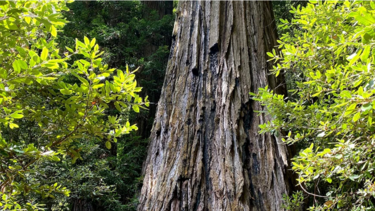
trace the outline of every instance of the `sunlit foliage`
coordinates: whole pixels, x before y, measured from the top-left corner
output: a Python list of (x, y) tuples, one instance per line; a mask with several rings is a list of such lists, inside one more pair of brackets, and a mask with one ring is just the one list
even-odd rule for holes
[[(5, 210), (25, 208), (26, 209), (36, 209), (44, 207), (32, 199), (37, 195), (43, 198), (53, 197), (57, 194), (69, 195), (69, 191), (61, 184), (57, 183), (50, 185), (40, 183), (43, 176), (38, 170), (38, 163), (46, 161), (58, 161), (62, 158), (71, 157), (73, 162), (81, 158), (80, 149), (77, 144), (86, 141), (99, 140), (104, 142), (107, 148), (111, 148), (111, 143), (116, 142), (118, 137), (137, 129), (136, 125), (131, 125), (124, 114), (128, 113), (131, 109), (138, 113), (141, 107), (148, 106), (147, 97), (144, 101), (137, 93), (141, 91), (136, 82), (134, 72), (110, 68), (102, 62), (101, 53), (95, 39), (90, 40), (86, 36), (82, 42), (77, 39), (74, 48), (58, 49), (55, 40), (59, 30), (64, 26), (66, 21), (62, 18), (61, 11), (67, 10), (66, 1), (0, 1), (0, 103), (1, 107), (0, 114), (1, 131), (0, 138), (0, 190), (2, 194), (0, 202), (0, 209)], [(119, 111), (117, 116), (106, 115), (111, 104)], [(23, 131), (33, 127), (29, 134)]]
[(275, 51), (268, 54), (270, 60), (275, 61), (274, 74), (288, 74), (293, 78), (288, 97), (275, 94), (266, 88), (259, 90), (254, 99), (261, 101), (267, 108), (267, 112), (274, 120), (262, 126), (262, 132), (272, 132), (291, 145), (297, 143), (305, 147), (293, 159), (292, 168), (298, 175), (298, 182), (301, 188), (309, 199), (311, 210), (337, 209), (342, 210), (373, 210), (375, 206), (374, 148), (375, 144), (374, 126), (375, 90), (374, 74), (375, 6), (374, 1), (311, 1), (305, 8), (293, 8), (294, 18), (291, 22), (282, 19), (284, 26), (293, 28), (292, 32), (285, 33), (279, 42), (281, 51), (279, 55)]

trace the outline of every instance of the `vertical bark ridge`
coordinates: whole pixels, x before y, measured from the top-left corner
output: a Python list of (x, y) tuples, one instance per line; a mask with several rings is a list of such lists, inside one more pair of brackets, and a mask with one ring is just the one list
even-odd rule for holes
[[(270, 2), (254, 2), (182, 1), (179, 5), (173, 35), (173, 42), (165, 80), (151, 137), (148, 156), (144, 168), (145, 175), (138, 210), (280, 210), (282, 194), (287, 192), (290, 187), (286, 177), (287, 159), (286, 145), (278, 144), (276, 138), (268, 134), (258, 134), (259, 125), (269, 121), (269, 116), (255, 114), (254, 110), (263, 110), (262, 106), (250, 99), (249, 92), (268, 85), (275, 88), (283, 79), (276, 79), (268, 74), (271, 65), (267, 64), (266, 54), (276, 43), (275, 26)], [(283, 92), (285, 87), (279, 86), (277, 92)]]

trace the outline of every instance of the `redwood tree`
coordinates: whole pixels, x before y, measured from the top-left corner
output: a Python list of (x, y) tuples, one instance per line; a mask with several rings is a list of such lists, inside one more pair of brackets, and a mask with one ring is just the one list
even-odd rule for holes
[(254, 112), (263, 110), (262, 106), (251, 99), (249, 93), (267, 85), (272, 88), (277, 88), (277, 93), (283, 93), (285, 89), (276, 78), (268, 74), (272, 64), (267, 63), (266, 52), (272, 50), (276, 43), (276, 31), (271, 2), (239, 1), (184, 1), (179, 3), (173, 34), (173, 40), (165, 80), (152, 131), (148, 155), (144, 168), (145, 175), (138, 210), (281, 210), (282, 194), (287, 193), (292, 186), (287, 176), (288, 158), (287, 148), (280, 140), (269, 134), (258, 135), (258, 125), (268, 121), (270, 117)]

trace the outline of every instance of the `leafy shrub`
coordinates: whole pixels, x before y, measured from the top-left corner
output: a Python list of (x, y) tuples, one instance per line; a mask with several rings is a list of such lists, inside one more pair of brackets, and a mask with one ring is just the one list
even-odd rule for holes
[(271, 132), (277, 135), (287, 143), (293, 144), (298, 143), (305, 147), (298, 155), (293, 158), (292, 168), (299, 176), (298, 180), (300, 187), (310, 199), (311, 210), (339, 209), (352, 210), (373, 210), (375, 206), (374, 148), (375, 140), (374, 114), (375, 102), (374, 71), (375, 5), (374, 1), (310, 1), (306, 7), (291, 9), (295, 16), (291, 22), (281, 20), (285, 26), (293, 28), (292, 32), (285, 33), (279, 42), (281, 51), (280, 56), (275, 52), (267, 54), (275, 63), (274, 74), (289, 74), (293, 76), (292, 87), (289, 87), (289, 97), (277, 95), (267, 88), (260, 89), (258, 94), (253, 98), (260, 101), (267, 107), (267, 113), (273, 117), (272, 121), (261, 126), (262, 132)]
[[(0, 1), (0, 8), (0, 75), (0, 102), (1, 106), (0, 115), (1, 130), (0, 139), (0, 190), (2, 194), (0, 208), (4, 210), (25, 208), (26, 209), (38, 209), (44, 206), (33, 200), (37, 197), (52, 198), (59, 194), (69, 195), (70, 191), (57, 182), (53, 184), (44, 183), (47, 171), (40, 171), (41, 163), (58, 161), (62, 158), (71, 157), (73, 164), (78, 159), (82, 159), (80, 143), (104, 140), (105, 145), (109, 150), (116, 141), (121, 136), (137, 129), (136, 125), (131, 125), (127, 119), (127, 114), (132, 108), (136, 113), (144, 106), (148, 106), (147, 97), (144, 101), (137, 93), (141, 91), (141, 87), (137, 87), (134, 72), (109, 69), (107, 64), (103, 64), (100, 51), (95, 39), (89, 40), (86, 36), (83, 42), (76, 40), (74, 49), (68, 48), (64, 53), (57, 48), (55, 40), (59, 29), (67, 22), (62, 18), (61, 11), (67, 10), (66, 1)], [(118, 115), (107, 115), (111, 105), (118, 110)]]

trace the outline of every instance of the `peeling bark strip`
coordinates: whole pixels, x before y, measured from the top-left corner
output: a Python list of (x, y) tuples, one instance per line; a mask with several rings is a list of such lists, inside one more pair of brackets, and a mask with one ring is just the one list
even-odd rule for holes
[[(203, 210), (281, 210), (282, 196), (291, 186), (286, 178), (287, 152), (285, 145), (276, 143), (275, 137), (268, 134), (258, 135), (258, 125), (268, 121), (269, 117), (262, 115), (258, 116), (254, 111), (263, 109), (258, 103), (250, 100), (249, 92), (268, 85), (275, 87), (279, 82), (267, 73), (270, 67), (267, 63), (266, 54), (276, 43), (276, 35), (271, 3), (260, 1), (233, 2), (205, 1), (185, 1), (180, 3), (173, 33), (174, 38), (161, 97), (152, 132), (148, 155), (144, 168), (145, 175), (138, 210), (156, 210), (184, 210), (188, 211)], [(277, 92), (282, 92), (285, 87), (280, 86)]]

